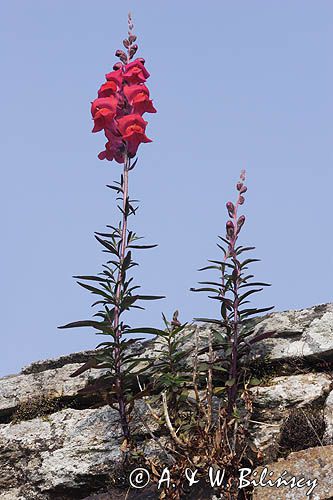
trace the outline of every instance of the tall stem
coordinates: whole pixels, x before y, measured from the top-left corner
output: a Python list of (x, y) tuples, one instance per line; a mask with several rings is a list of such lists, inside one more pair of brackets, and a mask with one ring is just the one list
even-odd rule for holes
[(116, 346), (114, 352), (116, 378), (115, 383), (119, 410), (122, 428), (125, 438), (130, 439), (130, 434), (129, 425), (126, 411), (126, 407), (122, 381), (120, 349), (120, 344), (122, 333), (119, 323), (120, 311), (120, 302), (124, 278), (122, 267), (125, 256), (127, 244), (127, 232), (128, 210), (128, 175), (130, 164), (130, 160), (127, 154), (125, 154), (122, 189), (123, 201), (123, 210), (121, 230), (121, 246), (119, 262), (119, 267), (117, 281), (115, 313), (114, 312), (113, 328), (116, 336), (115, 340)]
[(239, 313), (238, 309), (239, 305), (238, 289), (239, 283), (240, 269), (239, 264), (235, 250), (237, 238), (238, 238), (237, 227), (238, 210), (241, 195), (239, 195), (234, 209), (233, 221), (234, 229), (234, 235), (231, 240), (230, 243), (229, 255), (232, 257), (236, 272), (234, 277), (233, 275), (233, 296), (234, 294), (233, 306), (232, 341), (231, 364), (229, 374), (229, 379), (234, 379), (234, 384), (229, 388), (228, 411), (231, 416), (237, 396), (238, 361), (238, 344), (239, 322)]

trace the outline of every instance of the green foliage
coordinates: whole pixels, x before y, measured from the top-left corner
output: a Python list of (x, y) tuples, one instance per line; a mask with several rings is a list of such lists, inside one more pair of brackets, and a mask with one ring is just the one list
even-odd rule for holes
[[(152, 248), (157, 245), (139, 245), (135, 242), (141, 239), (135, 232), (127, 230), (128, 218), (136, 213), (137, 207), (133, 205), (136, 200), (130, 200), (128, 196), (128, 173), (134, 167), (136, 160), (131, 166), (131, 161), (128, 157), (124, 165), (124, 171), (120, 181), (109, 187), (117, 193), (117, 199), (122, 201), (118, 208), (123, 216), (117, 227), (108, 225), (109, 232), (95, 232), (95, 238), (103, 248), (102, 251), (110, 255), (110, 259), (103, 266), (103, 271), (97, 275), (90, 275), (74, 276), (80, 286), (97, 296), (98, 300), (93, 303), (91, 307), (100, 306), (98, 311), (93, 316), (101, 319), (75, 321), (59, 327), (63, 329), (89, 327), (94, 329), (96, 334), (107, 336), (107, 340), (103, 341), (96, 347), (97, 351), (92, 363), (86, 367), (107, 368), (108, 371), (97, 384), (92, 384), (89, 389), (94, 390), (102, 382), (103, 388), (108, 391), (109, 404), (119, 410), (124, 436), (128, 441), (130, 437), (129, 422), (135, 399), (142, 395), (138, 391), (134, 392), (135, 382), (137, 374), (144, 370), (149, 360), (138, 357), (137, 353), (130, 348), (136, 340), (142, 340), (142, 338), (129, 338), (137, 335), (141, 331), (133, 329), (123, 321), (123, 314), (133, 308), (144, 309), (139, 302), (160, 299), (164, 296), (146, 295), (138, 293), (139, 286), (133, 284), (133, 277), (129, 275), (132, 269), (138, 265), (133, 259), (131, 251)], [(150, 328), (144, 328), (142, 333), (155, 334), (155, 330)], [(83, 368), (74, 374), (82, 373)], [(141, 368), (137, 365), (144, 364)]]
[(221, 279), (212, 281), (202, 281), (198, 284), (210, 286), (190, 289), (195, 292), (208, 292), (210, 298), (220, 303), (220, 318), (215, 319), (207, 318), (194, 318), (198, 321), (204, 321), (218, 326), (224, 330), (225, 335), (219, 334), (219, 338), (215, 335), (213, 346), (214, 352), (222, 350), (222, 357), (219, 353), (218, 359), (222, 368), (229, 372), (228, 380), (224, 381), (227, 388), (229, 414), (233, 414), (238, 398), (238, 394), (243, 391), (247, 375), (246, 370), (240, 362), (243, 357), (249, 353), (253, 344), (272, 336), (275, 332), (266, 332), (255, 335), (254, 330), (246, 328), (246, 322), (253, 316), (270, 310), (274, 307), (259, 308), (246, 306), (254, 294), (261, 292), (263, 288), (270, 285), (264, 282), (259, 282), (254, 279), (254, 275), (248, 273), (249, 265), (260, 260), (256, 258), (242, 256), (255, 249), (256, 247), (237, 245), (238, 236), (245, 221), (244, 215), (239, 217), (237, 212), (240, 205), (244, 203), (244, 194), (247, 189), (243, 182), (245, 181), (245, 172), (241, 172), (241, 181), (237, 183), (238, 197), (235, 205), (228, 201), (227, 208), (230, 219), (226, 225), (226, 237), (218, 236), (222, 243), (216, 244), (222, 253), (221, 260), (208, 260), (211, 264), (198, 270), (200, 271), (211, 270), (218, 271)]
[(151, 371), (154, 383), (154, 390), (159, 394), (165, 392), (168, 405), (170, 409), (170, 416), (173, 421), (177, 421), (183, 402), (186, 397), (188, 385), (192, 378), (188, 368), (184, 362), (190, 353), (189, 349), (184, 349), (184, 344), (188, 341), (191, 334), (184, 334), (183, 331), (187, 324), (181, 324), (178, 320), (178, 311), (175, 311), (172, 321), (168, 322), (164, 314), (162, 316), (166, 329), (159, 332), (159, 343), (160, 347), (154, 350), (158, 355), (158, 359), (151, 368)]

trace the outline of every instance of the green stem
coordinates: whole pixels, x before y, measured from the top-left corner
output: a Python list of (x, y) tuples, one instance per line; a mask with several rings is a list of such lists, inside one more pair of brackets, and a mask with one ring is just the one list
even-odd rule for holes
[(116, 287), (116, 301), (113, 327), (116, 337), (115, 339), (116, 345), (114, 352), (116, 378), (115, 383), (119, 410), (124, 437), (128, 439), (130, 438), (130, 432), (126, 408), (125, 397), (123, 388), (121, 368), (120, 345), (122, 333), (119, 323), (120, 315), (120, 304), (121, 294), (123, 287), (124, 276), (122, 268), (125, 256), (127, 243), (127, 228), (128, 212), (127, 208), (128, 200), (128, 175), (130, 164), (130, 160), (126, 153), (124, 162), (122, 191), (123, 197), (123, 213), (121, 229), (121, 246), (118, 275)]

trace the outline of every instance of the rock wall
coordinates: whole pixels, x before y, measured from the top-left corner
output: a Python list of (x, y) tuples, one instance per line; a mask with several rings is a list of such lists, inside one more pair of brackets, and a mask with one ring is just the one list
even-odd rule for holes
[[(101, 375), (101, 370), (90, 370), (75, 378), (69, 377), (94, 351), (73, 354), (56, 359), (36, 362), (23, 369), (20, 374), (0, 378), (0, 500), (55, 500), (116, 498), (116, 493), (112, 486), (112, 477), (117, 473), (120, 457), (121, 432), (117, 413), (107, 405), (102, 392), (82, 396), (77, 392)], [(252, 389), (255, 399), (252, 432), (256, 443), (262, 450), (268, 469), (277, 473), (283, 469), (293, 474), (316, 478), (318, 482), (311, 498), (322, 500), (333, 498), (332, 470), (333, 466), (333, 304), (325, 304), (302, 310), (268, 314), (263, 320), (253, 320), (256, 331), (277, 330), (276, 336), (256, 345), (249, 361), (260, 380), (258, 387)], [(150, 420), (143, 403), (139, 402), (135, 408), (134, 428), (136, 433), (146, 438), (144, 452), (148, 454), (158, 453), (160, 443), (156, 442), (148, 431), (156, 431), (156, 424)], [(255, 487), (254, 499), (289, 499), (308, 498), (305, 494), (306, 488), (283, 489)], [(158, 339), (136, 344), (133, 348), (153, 358)], [(159, 498), (147, 489), (131, 491), (128, 498), (144, 499)], [(198, 330), (200, 337), (207, 335), (208, 325), (191, 325), (186, 328), (191, 331)]]

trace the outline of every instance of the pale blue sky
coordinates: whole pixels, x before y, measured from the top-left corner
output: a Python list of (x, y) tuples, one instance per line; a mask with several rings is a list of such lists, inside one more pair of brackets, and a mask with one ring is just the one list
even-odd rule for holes
[(141, 200), (139, 214), (130, 221), (134, 230), (146, 236), (146, 243), (159, 243), (159, 248), (137, 254), (140, 265), (136, 275), (143, 292), (167, 295), (165, 300), (147, 304), (147, 310), (130, 313), (128, 320), (132, 326), (162, 326), (161, 311), (168, 316), (178, 307), (181, 321), (191, 321), (194, 316), (218, 315), (218, 305), (203, 294), (194, 294), (188, 290), (209, 275), (195, 271), (210, 258), (218, 258), (217, 235), (224, 233), (226, 215), (225, 202), (235, 197), (234, 185), (242, 168), (248, 169), (248, 190), (244, 212), (247, 218), (240, 242), (257, 246), (256, 256), (263, 260), (252, 268), (257, 277), (274, 285), (262, 293), (257, 305), (275, 305), (277, 310), (306, 307), (333, 300), (332, 217), (332, 104), (333, 72), (331, 55), (333, 38), (333, 2), (318, 0), (275, 1), (253, 0), (191, 2), (138, 0), (117, 2), (113, 1), (13, 0), (1, 4), (1, 146), (1, 329), (2, 333), (0, 374), (14, 373), (28, 362), (93, 347), (101, 340), (90, 329), (56, 330), (59, 324), (91, 317), (94, 297), (77, 285), (71, 275), (98, 273), (106, 257), (92, 235), (117, 221), (113, 193), (104, 186), (119, 178), (120, 165), (96, 159), (104, 144), (103, 134), (91, 134), (90, 102), (115, 61), (114, 54), (126, 34), (127, 10), (133, 11), (140, 52), (150, 72), (149, 86), (158, 114), (149, 116), (148, 136), (155, 141), (140, 148), (138, 165), (130, 177), (130, 195)]

